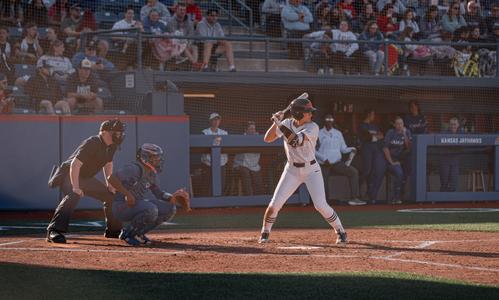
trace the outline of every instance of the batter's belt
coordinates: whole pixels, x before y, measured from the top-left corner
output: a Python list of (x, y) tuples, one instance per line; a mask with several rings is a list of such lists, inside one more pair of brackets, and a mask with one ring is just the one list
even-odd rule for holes
[[(292, 163), (293, 166), (298, 168), (302, 168), (306, 166), (309, 163), (294, 163), (296, 162)], [(309, 164), (310, 165), (314, 165), (316, 162), (315, 158), (314, 160), (310, 161)]]

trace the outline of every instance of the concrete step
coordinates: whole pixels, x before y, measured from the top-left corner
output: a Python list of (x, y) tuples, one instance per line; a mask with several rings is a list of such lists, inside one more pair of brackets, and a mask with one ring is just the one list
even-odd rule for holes
[[(269, 72), (306, 72), (304, 69), (304, 65), (302, 60), (275, 59), (269, 59)], [(236, 69), (239, 71), (256, 71), (263, 72), (265, 69), (265, 59), (237, 58), (236, 56), (235, 61)], [(227, 70), (229, 67), (225, 58), (226, 57), (220, 57), (218, 60), (218, 68), (221, 70)]]

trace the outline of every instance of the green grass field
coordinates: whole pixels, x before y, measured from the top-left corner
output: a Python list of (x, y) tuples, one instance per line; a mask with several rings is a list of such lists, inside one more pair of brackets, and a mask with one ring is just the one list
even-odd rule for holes
[(405, 299), (497, 299), (499, 288), (424, 277), (401, 273), (381, 273), (377, 272), (359, 273), (341, 273), (281, 274), (241, 274), (173, 273), (145, 273), (57, 269), (7, 264), (1, 266), (1, 273), (6, 276), (0, 281), (1, 299), (174, 299)]
[[(424, 277), (405, 273), (372, 272), (364, 273), (314, 273), (292, 274), (224, 274), (190, 273), (145, 273), (79, 270), (50, 268), (11, 264), (0, 264), (0, 299), (142, 299), (146, 298), (175, 299), (348, 299), (499, 299), (499, 286), (486, 286), (435, 278)], [(339, 213), (346, 228), (372, 227), (379, 228), (441, 230), (457, 230), (499, 232), (499, 212), (473, 213), (401, 213), (393, 211), (350, 211)], [(180, 215), (174, 220), (177, 224), (167, 228), (182, 229), (243, 229), (254, 228), (257, 232), (261, 223), (262, 214), (257, 212), (245, 214), (231, 214), (230, 209), (226, 215)], [(328, 226), (318, 213), (312, 210), (301, 212), (284, 210), (279, 217), (275, 228), (327, 228)], [(0, 231), (1, 236), (25, 233), (43, 233), (41, 230), (24, 230)], [(27, 223), (1, 220), (0, 225), (18, 225)], [(103, 230), (100, 228), (77, 228), (87, 230)]]

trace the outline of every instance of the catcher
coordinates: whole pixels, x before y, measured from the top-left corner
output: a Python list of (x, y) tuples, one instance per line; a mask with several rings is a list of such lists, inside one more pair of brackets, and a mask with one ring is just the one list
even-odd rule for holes
[[(145, 143), (138, 149), (136, 157), (137, 161), (129, 164), (118, 170), (108, 177), (108, 181), (117, 191), (113, 204), (113, 215), (119, 220), (123, 222), (130, 222), (121, 232), (119, 238), (131, 246), (146, 245), (153, 243), (145, 234), (158, 226), (164, 222), (170, 221), (176, 213), (176, 206), (178, 202), (186, 211), (191, 211), (190, 206), (189, 194), (182, 189), (177, 190), (174, 194), (170, 194), (162, 190), (158, 183), (157, 174), (163, 170), (163, 163), (164, 161), (162, 148), (155, 144)], [(157, 199), (145, 199), (144, 196), (148, 188)]]

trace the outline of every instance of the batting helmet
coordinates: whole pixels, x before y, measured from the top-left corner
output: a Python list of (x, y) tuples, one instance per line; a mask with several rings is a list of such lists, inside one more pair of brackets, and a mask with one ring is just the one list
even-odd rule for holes
[(164, 153), (161, 147), (155, 144), (149, 143), (145, 143), (137, 150), (136, 159), (142, 164), (150, 168), (157, 173), (161, 172), (163, 169), (164, 159), (163, 157)]
[(110, 119), (112, 120), (107, 120), (101, 123), (100, 127), (100, 131), (107, 131), (112, 133), (112, 140), (114, 144), (120, 145), (123, 141), (125, 137), (125, 124), (121, 121), (118, 119)]
[(316, 108), (314, 108), (311, 102), (308, 98), (308, 94), (304, 93), (299, 97), (295, 99), (291, 102), (291, 113), (293, 117), (297, 120), (301, 120), (304, 116), (303, 113), (308, 112), (312, 112), (316, 111)]

